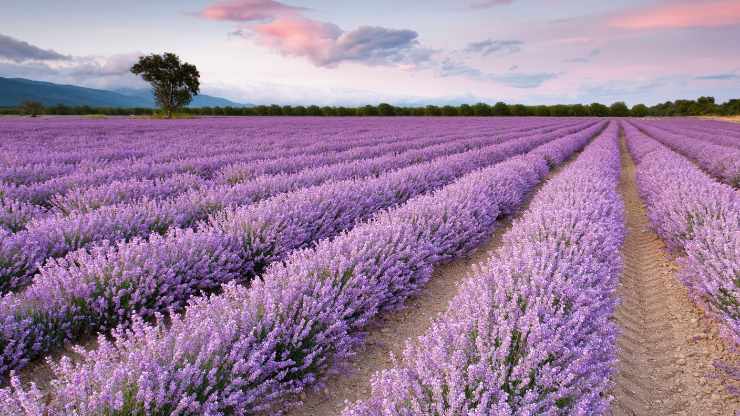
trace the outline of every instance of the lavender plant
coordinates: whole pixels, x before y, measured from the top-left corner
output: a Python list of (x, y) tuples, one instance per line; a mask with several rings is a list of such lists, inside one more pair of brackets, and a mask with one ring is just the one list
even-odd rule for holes
[(634, 127), (625, 125), (629, 150), (637, 161), (637, 184), (648, 210), (648, 215), (655, 230), (670, 247), (681, 256), (679, 277), (688, 288), (693, 300), (720, 323), (722, 334), (735, 346), (740, 345), (740, 237), (740, 200), (737, 191), (712, 179), (686, 159), (650, 138)]
[(615, 325), (611, 319), (616, 303), (614, 292), (623, 266), (619, 250), (624, 238), (623, 204), (616, 189), (621, 172), (616, 122), (612, 125), (567, 168), (547, 183), (536, 195), (529, 208), (504, 237), (503, 246), (466, 280), (446, 311), (421, 338), (410, 342), (394, 368), (377, 373), (373, 378), (371, 398), (350, 406), (342, 413), (346, 416), (397, 415), (584, 415), (604, 414), (609, 402), (608, 390), (616, 358)]
[[(261, 278), (248, 287), (228, 283), (220, 295), (192, 300), (183, 316), (173, 315), (169, 325), (149, 325), (136, 318), (130, 329), (117, 331), (113, 342), (100, 338), (100, 348), (85, 354), (80, 365), (64, 360), (59, 364), (48, 403), (40, 403), (34, 388), (27, 392), (18, 386), (0, 391), (4, 412), (32, 413), (37, 410), (51, 414), (250, 414), (271, 409), (277, 403), (294, 401), (293, 395), (318, 382), (338, 362), (347, 357), (362, 338), (362, 328), (381, 311), (399, 306), (406, 297), (416, 292), (430, 277), (432, 266), (468, 252), (488, 236), (500, 216), (512, 212), (548, 171), (547, 162), (540, 154), (521, 156), (470, 174), (432, 194), (419, 196), (399, 207), (378, 213), (367, 223), (311, 247), (291, 253), (284, 262), (273, 263)], [(560, 139), (565, 147), (576, 141), (583, 147), (596, 132)], [(553, 149), (548, 155), (560, 154)]]
[[(529, 138), (447, 157), (410, 167), (372, 179), (341, 181), (278, 196), (252, 206), (227, 211), (215, 216), (199, 233), (175, 231), (163, 237), (152, 236), (149, 242), (139, 240), (94, 250), (91, 255), (82, 250), (59, 261), (52, 261), (45, 266), (30, 287), (18, 295), (7, 294), (0, 303), (0, 374), (22, 367), (31, 359), (66, 341), (77, 339), (82, 335), (114, 327), (136, 313), (148, 319), (156, 313), (179, 307), (192, 295), (204, 291), (211, 291), (232, 280), (247, 282), (273, 262), (281, 260), (294, 250), (347, 229), (376, 212), (447, 184), (467, 173), (526, 151), (538, 145), (537, 139)], [(597, 126), (533, 149), (532, 153), (555, 165), (595, 134), (601, 126)], [(196, 245), (197, 249), (182, 250)]]

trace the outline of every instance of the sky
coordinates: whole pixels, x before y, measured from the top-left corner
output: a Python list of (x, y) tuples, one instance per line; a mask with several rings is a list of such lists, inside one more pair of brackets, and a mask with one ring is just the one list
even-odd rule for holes
[(100, 0), (0, 0), (0, 76), (26, 78), (108, 89), (144, 87), (143, 82), (127, 71), (141, 54), (173, 52), (200, 69), (202, 92), (246, 103), (273, 104), (361, 105), (387, 102), (398, 105), (451, 104), (504, 101), (510, 103), (537, 104), (615, 102), (655, 104), (663, 101), (711, 95), (719, 102), (740, 97), (740, 0), (624, 0), (618, 1), (552, 0), (376, 0), (372, 1), (310, 0), (133, 0), (112, 2)]

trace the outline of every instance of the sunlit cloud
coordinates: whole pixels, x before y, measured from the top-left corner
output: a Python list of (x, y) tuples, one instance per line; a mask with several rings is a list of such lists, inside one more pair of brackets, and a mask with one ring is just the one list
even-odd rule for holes
[(708, 2), (698, 1), (675, 3), (668, 3), (660, 6), (643, 8), (629, 11), (621, 15), (616, 16), (609, 22), (612, 27), (628, 29), (662, 29), (704, 27), (714, 27), (740, 24), (740, 3), (736, 0), (721, 0)]
[(201, 11), (200, 15), (205, 18), (211, 20), (234, 21), (241, 22), (265, 20), (277, 17), (295, 16), (308, 9), (291, 6), (272, 0), (234, 0), (230, 1), (220, 2), (207, 7)]

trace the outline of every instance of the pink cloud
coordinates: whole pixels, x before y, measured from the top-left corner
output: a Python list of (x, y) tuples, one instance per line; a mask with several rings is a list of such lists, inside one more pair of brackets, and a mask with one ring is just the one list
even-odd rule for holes
[(202, 17), (212, 20), (218, 20), (239, 21), (244, 22), (271, 19), (280, 16), (293, 16), (306, 9), (287, 5), (273, 0), (232, 0), (230, 1), (220, 2), (206, 8), (200, 13)]
[(302, 14), (306, 9), (289, 6), (273, 0), (232, 0), (215, 4), (203, 10), (200, 15), (205, 18), (213, 20), (223, 20), (244, 22), (240, 28), (231, 34), (252, 39), (260, 45), (276, 51), (282, 55), (307, 58), (315, 65), (323, 67), (333, 67), (342, 62), (351, 61), (371, 65), (385, 65), (402, 66), (417, 65), (429, 60), (433, 51), (420, 47), (417, 39), (418, 35), (415, 31), (394, 29), (374, 26), (363, 26), (351, 31), (344, 31), (333, 23), (319, 21), (307, 18)]
[(255, 34), (258, 41), (261, 45), (274, 49), (287, 56), (300, 56), (307, 57), (313, 62), (320, 66), (329, 62), (332, 49), (342, 33), (341, 29), (336, 25), (303, 18), (279, 18), (267, 23), (254, 26), (252, 30)]
[(689, 3), (670, 4), (634, 11), (611, 19), (610, 26), (628, 29), (658, 29), (704, 27), (713, 27), (740, 24), (740, 3), (736, 0), (719, 0), (721, 1), (702, 2), (698, 1)]
[(428, 61), (433, 51), (420, 47), (417, 40), (418, 34), (410, 30), (402, 30), (371, 26), (363, 26), (351, 31), (344, 31), (333, 23), (322, 22), (302, 17), (287, 17), (275, 19), (266, 23), (252, 25), (245, 29), (244, 37), (253, 37), (258, 44), (277, 51), (285, 56), (306, 57), (317, 66), (332, 67), (347, 61), (361, 62), (367, 65), (387, 65), (400, 66), (417, 65)]

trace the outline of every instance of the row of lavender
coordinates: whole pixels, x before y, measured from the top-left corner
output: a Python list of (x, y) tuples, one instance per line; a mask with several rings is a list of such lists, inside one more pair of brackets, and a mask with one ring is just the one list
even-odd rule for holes
[[(740, 186), (740, 148), (724, 145), (714, 144), (701, 135), (687, 130), (676, 131), (671, 129), (667, 129), (660, 125), (638, 122), (633, 122), (635, 126), (654, 139), (693, 160), (707, 172), (734, 187)], [(719, 136), (708, 135), (708, 137), (715, 139)]]
[[(420, 138), (398, 143), (395, 139), (374, 144), (375, 140), (368, 142), (339, 143), (339, 147), (324, 144), (309, 146), (298, 151), (283, 149), (267, 152), (254, 151), (244, 152), (232, 152), (227, 157), (201, 155), (196, 159), (184, 159), (171, 163), (142, 163), (136, 166), (114, 166), (90, 173), (85, 171), (30, 185), (6, 187), (0, 200), (0, 228), (5, 228), (12, 232), (21, 230), (33, 219), (57, 212), (63, 215), (90, 211), (103, 206), (150, 198), (161, 199), (172, 197), (191, 189), (210, 188), (221, 182), (232, 182), (231, 169), (256, 175), (277, 172), (293, 171), (313, 165), (367, 157), (406, 148), (410, 149), (419, 148), (451, 140), (449, 136), (442, 135), (430, 139)], [(210, 176), (209, 171), (217, 178), (224, 176), (223, 180), (207, 180), (202, 176)], [(325, 154), (319, 156), (311, 156), (316, 152)], [(51, 206), (52, 210), (48, 211), (45, 206)]]
[(740, 127), (727, 123), (705, 120), (701, 120), (690, 118), (684, 119), (675, 119), (655, 121), (643, 121), (646, 123), (672, 131), (674, 133), (683, 133), (695, 138), (703, 140), (719, 145), (740, 148)]
[[(275, 127), (275, 123), (261, 126), (259, 120), (242, 121), (231, 119), (212, 119), (206, 121), (185, 121), (181, 124), (164, 123), (160, 124), (144, 123), (127, 120), (95, 121), (74, 121), (35, 123), (19, 122), (12, 128), (13, 122), (4, 121), (0, 128), (0, 132), (5, 140), (0, 144), (0, 182), (26, 184), (50, 179), (57, 176), (123, 165), (139, 160), (160, 163), (184, 158), (223, 155), (244, 151), (246, 142), (250, 150), (300, 149), (311, 144), (340, 142), (350, 138), (364, 140), (388, 137), (401, 140), (424, 136), (423, 123), (408, 122), (380, 125), (371, 121), (323, 122), (318, 126), (306, 120), (285, 120)], [(437, 122), (442, 131), (458, 131), (466, 135), (484, 131), (491, 133), (492, 125), (479, 122), (453, 124)], [(539, 121), (525, 123), (509, 120), (496, 123), (492, 128), (530, 128), (554, 123)]]
[[(297, 141), (300, 146), (296, 147), (294, 142), (289, 143), (290, 147), (280, 146), (268, 151), (253, 148), (256, 144), (241, 137), (232, 138), (242, 149), (214, 155), (207, 149), (198, 152), (196, 157), (181, 158), (165, 163), (150, 161), (145, 162), (125, 160), (117, 164), (110, 163), (102, 169), (92, 171), (84, 169), (48, 180), (24, 185), (0, 184), (0, 198), (11, 201), (3, 204), (18, 211), (18, 203), (33, 203), (41, 206), (37, 210), (50, 206), (63, 213), (82, 209), (89, 210), (104, 204), (115, 203), (153, 195), (148, 191), (169, 190), (175, 179), (169, 176), (180, 174), (184, 180), (195, 183), (204, 182), (203, 186), (209, 183), (205, 178), (214, 177), (215, 184), (236, 182), (247, 177), (253, 177), (262, 173), (291, 172), (312, 165), (368, 157), (402, 149), (411, 149), (461, 138), (488, 137), (495, 135), (527, 131), (533, 129), (523, 123), (514, 128), (498, 132), (484, 131), (469, 128), (428, 137), (424, 134), (398, 136), (382, 130), (367, 138), (324, 143), (314, 135)], [(17, 228), (17, 222), (4, 221), (0, 212), (0, 224), (11, 224), (5, 228)], [(49, 167), (42, 164), (32, 166), (47, 172)], [(548, 128), (553, 130), (566, 124), (557, 123)], [(111, 185), (115, 185), (118, 191), (110, 191)]]
[[(254, 144), (250, 139), (246, 147), (244, 137), (232, 136), (233, 143), (227, 146), (228, 152), (224, 153), (224, 149), (220, 147), (213, 147), (214, 151), (204, 150), (188, 153), (196, 156), (177, 157), (171, 160), (161, 160), (159, 156), (146, 157), (138, 160), (124, 159), (113, 164), (103, 160), (98, 168), (78, 168), (70, 172), (42, 181), (29, 181), (28, 177), (22, 178), (30, 182), (17, 185), (6, 181), (2, 191), (5, 196), (26, 202), (31, 202), (41, 205), (48, 204), (51, 196), (65, 192), (76, 187), (106, 184), (113, 180), (129, 179), (147, 179), (160, 178), (179, 173), (194, 173), (207, 178), (217, 175), (220, 169), (231, 164), (243, 162), (268, 160), (296, 156), (304, 156), (351, 149), (357, 146), (367, 146), (399, 142), (397, 137), (354, 137), (342, 140), (322, 140), (315, 134), (290, 142), (281, 143), (263, 148), (259, 139)], [(51, 169), (41, 165), (31, 166), (47, 174)], [(22, 167), (11, 166), (7, 169), (14, 173)]]
[[(262, 160), (254, 162), (242, 162), (228, 165), (220, 169), (212, 183), (203, 184), (204, 192), (218, 193), (229, 192), (228, 185), (238, 184), (264, 175), (293, 173), (301, 170), (328, 165), (362, 161), (371, 157), (392, 156), (398, 154), (411, 161), (415, 160), (422, 161), (434, 152), (438, 155), (472, 149), (474, 147), (497, 143), (534, 134), (561, 131), (568, 125), (558, 124), (546, 128), (521, 130), (517, 129), (504, 131), (494, 134), (488, 133), (468, 136), (461, 138), (457, 135), (440, 135), (385, 143), (368, 147), (355, 147), (346, 151), (333, 154), (326, 153), (309, 157), (304, 154), (292, 157), (284, 157), (273, 160)], [(117, 192), (113, 195), (106, 193), (104, 188), (93, 188), (57, 199), (54, 204), (57, 208), (65, 212), (88, 211), (103, 206), (144, 198), (154, 198), (161, 199), (164, 190), (166, 196), (176, 196), (177, 190), (171, 191), (167, 183), (152, 184), (146, 181), (134, 180), (119, 183)], [(391, 167), (377, 167), (383, 172)]]
[[(264, 148), (265, 138), (253, 139), (235, 134), (227, 135), (231, 143), (207, 146), (206, 140), (212, 136), (200, 134), (192, 140), (201, 147), (195, 152), (188, 146), (184, 147), (188, 155), (197, 154), (197, 156), (166, 158), (168, 142), (179, 144), (188, 141), (188, 130), (181, 127), (173, 130), (184, 135), (185, 139), (176, 139), (167, 135), (159, 139), (173, 139), (165, 143), (153, 142), (147, 152), (156, 154), (144, 161), (123, 157), (120, 163), (114, 163), (102, 153), (88, 149), (72, 152), (77, 155), (87, 155), (92, 158), (79, 166), (74, 164), (37, 163), (31, 164), (12, 163), (2, 168), (2, 182), (0, 186), (0, 227), (13, 232), (23, 228), (29, 220), (47, 214), (49, 204), (65, 214), (77, 208), (90, 209), (106, 202), (124, 202), (126, 197), (137, 197), (136, 191), (142, 188), (158, 191), (179, 191), (188, 185), (198, 186), (203, 180), (192, 173), (204, 176), (217, 175), (220, 168), (247, 160), (264, 160), (336, 150), (337, 143), (312, 143), (316, 135), (307, 136), (310, 140), (296, 140), (297, 144), (285, 143), (268, 151)], [(128, 144), (125, 151), (130, 147), (147, 150), (147, 140), (140, 138), (133, 144), (106, 130), (115, 139)], [(347, 149), (357, 144), (370, 144), (377, 141), (377, 137), (361, 141), (351, 140), (347, 143), (338, 142), (340, 149)], [(33, 130), (30, 140), (43, 141), (37, 137), (42, 134)], [(85, 135), (86, 140), (94, 142), (96, 138)], [(64, 136), (70, 132), (63, 129), (58, 135)], [(392, 144), (395, 138), (381, 140)], [(98, 189), (85, 189), (99, 183)], [(47, 151), (36, 152), (47, 157)], [(14, 155), (12, 149), (5, 154)], [(122, 177), (132, 179), (121, 182)], [(128, 138), (136, 136), (130, 132)], [(87, 202), (87, 196), (94, 198)]]
[[(82, 250), (43, 267), (31, 286), (18, 295), (8, 294), (0, 301), (0, 374), (22, 366), (31, 359), (66, 341), (77, 339), (82, 335), (108, 329), (128, 320), (135, 313), (147, 318), (171, 308), (180, 308), (191, 295), (216, 289), (232, 279), (247, 282), (273, 262), (282, 259), (291, 251), (323, 238), (330, 237), (379, 210), (442, 186), (471, 171), (528, 151), (553, 138), (534, 136), (438, 159), (365, 180), (361, 179), (333, 182), (322, 186), (284, 194), (249, 207), (224, 211), (197, 231), (177, 229), (163, 237), (157, 236), (112, 246), (98, 246), (90, 252)], [(598, 124), (575, 133), (575, 137), (592, 137), (603, 125)]]
[[(398, 151), (407, 147), (413, 149), (453, 140), (450, 136), (440, 135), (440, 137), (427, 138), (423, 137), (400, 142), (393, 138), (383, 139), (351, 140), (335, 143), (317, 143), (297, 149), (278, 148), (270, 151), (263, 151), (249, 149), (216, 156), (200, 155), (195, 158), (180, 159), (171, 163), (144, 163), (112, 166), (92, 172), (85, 171), (26, 186), (6, 188), (5, 195), (15, 200), (43, 205), (49, 205), (64, 214), (81, 210), (86, 211), (108, 204), (126, 202), (133, 199), (151, 196), (156, 190), (166, 190), (179, 180), (186, 179), (185, 175), (195, 176), (193, 185), (202, 187), (232, 181), (232, 169), (245, 170), (244, 175), (256, 176), (262, 174), (294, 172), (301, 169), (328, 163), (354, 160)], [(104, 191), (114, 186), (116, 191), (111, 195)], [(213, 176), (213, 181), (205, 180)]]
[(407, 346), (402, 359), (395, 368), (374, 375), (370, 399), (345, 408), (345, 416), (442, 414), (489, 415), (588, 415), (603, 414), (609, 403), (608, 391), (616, 357), (614, 323), (611, 318), (616, 304), (614, 293), (622, 267), (620, 250), (624, 237), (623, 205), (617, 190), (620, 173), (620, 163), (617, 125), (613, 125), (584, 151), (574, 163), (549, 182), (538, 192), (529, 209), (504, 237), (503, 246), (472, 276), (466, 280), (445, 314), (420, 338)]
[(680, 278), (688, 288), (691, 296), (709, 315), (715, 317), (721, 325), (723, 335), (733, 344), (740, 346), (740, 232), (740, 198), (736, 190), (709, 177), (690, 162), (644, 134), (629, 124), (625, 128), (629, 150), (638, 163), (637, 180), (639, 190), (647, 206), (650, 219), (657, 232), (672, 249), (682, 255)]
[(362, 328), (381, 311), (396, 307), (428, 281), (433, 266), (468, 252), (488, 236), (500, 216), (511, 213), (548, 171), (548, 164), (555, 165), (586, 144), (599, 130), (576, 134), (542, 145), (526, 155), (471, 173), (432, 194), (418, 196), (402, 206), (379, 213), (368, 222), (330, 240), (323, 240), (314, 247), (295, 251), (283, 262), (273, 263), (262, 276), (248, 287), (231, 283), (217, 296), (196, 298), (190, 302), (183, 316), (173, 315), (168, 324), (149, 325), (137, 319), (129, 331), (117, 331), (114, 343), (101, 338), (98, 349), (84, 354), (80, 364), (74, 365), (64, 358), (47, 397), (34, 388), (25, 393), (15, 378), (12, 387), (1, 392), (3, 414), (250, 414), (295, 400), (294, 394), (318, 382), (338, 362), (347, 357), (362, 339)]
[[(125, 241), (137, 237), (145, 237), (152, 233), (164, 234), (170, 229), (176, 227), (189, 227), (217, 212), (230, 207), (245, 206), (277, 194), (347, 178), (362, 178), (374, 175), (384, 170), (398, 169), (425, 160), (457, 154), (457, 159), (464, 160), (467, 153), (474, 152), (476, 147), (504, 141), (511, 151), (524, 152), (533, 146), (581, 129), (582, 125), (517, 139), (502, 136), (429, 147), (416, 152), (410, 151), (396, 156), (382, 157), (344, 164), (339, 164), (301, 171), (293, 175), (261, 176), (254, 180), (239, 184), (212, 188), (196, 189), (181, 196), (161, 201), (145, 200), (138, 203), (111, 206), (67, 216), (56, 216), (32, 222), (27, 229), (0, 240), (0, 290), (7, 291), (25, 286), (45, 260), (65, 255), (74, 250), (92, 246), (103, 241)], [(481, 149), (497, 152), (492, 144)], [(599, 125), (589, 121), (592, 129)]]

